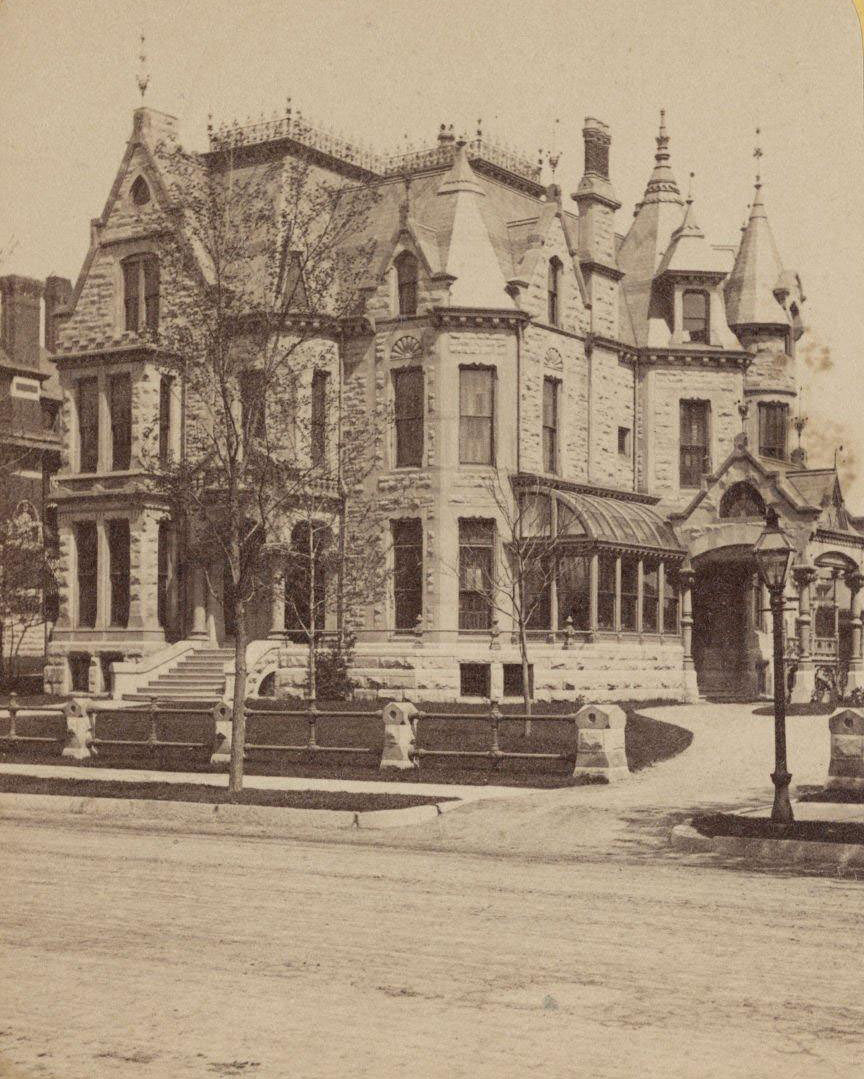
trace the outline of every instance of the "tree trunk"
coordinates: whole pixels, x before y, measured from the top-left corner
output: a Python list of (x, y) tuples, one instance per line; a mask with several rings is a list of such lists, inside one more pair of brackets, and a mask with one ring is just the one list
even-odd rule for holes
[(524, 722), (523, 733), (525, 737), (530, 736), (532, 729), (531, 718), (531, 694), (527, 634), (524, 620), (520, 615), (519, 635), (523, 688), (523, 701), (526, 718)]
[(247, 670), (246, 650), (247, 646), (246, 603), (239, 595), (240, 589), (236, 587), (234, 601), (235, 635), (233, 713), (229, 773), (229, 790), (232, 798), (243, 790), (244, 758), (246, 728), (245, 705)]
[(316, 643), (317, 628), (316, 621), (316, 561), (314, 556), (311, 537), (312, 533), (310, 528), (309, 581), (309, 643), (307, 693), (309, 701), (315, 701), (317, 694)]

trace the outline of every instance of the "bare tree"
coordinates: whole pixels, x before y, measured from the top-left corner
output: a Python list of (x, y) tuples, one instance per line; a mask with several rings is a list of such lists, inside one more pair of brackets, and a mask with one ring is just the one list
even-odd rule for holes
[[(228, 149), (204, 162), (172, 145), (158, 148), (171, 199), (160, 257), (159, 367), (175, 392), (183, 395), (183, 434), (180, 452), (172, 457), (151, 428), (144, 454), (150, 488), (162, 493), (185, 528), (198, 558), (226, 567), (224, 590), (208, 577), (207, 585), (234, 626), (234, 692), (229, 787), (234, 795), (242, 789), (249, 604), (272, 587), (265, 557), (285, 548), (291, 514), (302, 513), (303, 500), (323, 494), (340, 501), (339, 455), (320, 452), (316, 434), (332, 408), (339, 408), (340, 344), (345, 320), (357, 313), (357, 286), (365, 275), (372, 247), (362, 239), (375, 193), (367, 183), (335, 177), (301, 156), (272, 163)], [(302, 419), (305, 402), (320, 414)]]
[(522, 691), (525, 716), (524, 734), (532, 732), (530, 718), (532, 703), (530, 646), (531, 632), (539, 628), (549, 631), (548, 618), (550, 589), (557, 572), (557, 541), (552, 534), (548, 495), (539, 487), (513, 489), (506, 472), (496, 468), (483, 482), (487, 503), (495, 508), (498, 533), (491, 560), (471, 558), (470, 553), (460, 553), (460, 564), (453, 568), (459, 577), (460, 587), (479, 596), (485, 605), (511, 621), (519, 647), (522, 672)]
[(45, 622), (44, 595), (54, 580), (56, 567), (50, 546), (44, 542), (41, 522), (35, 509), (26, 499), (16, 503), (10, 485), (4, 481), (0, 510), (0, 684), (12, 684), (18, 676), (21, 650), (29, 634)]

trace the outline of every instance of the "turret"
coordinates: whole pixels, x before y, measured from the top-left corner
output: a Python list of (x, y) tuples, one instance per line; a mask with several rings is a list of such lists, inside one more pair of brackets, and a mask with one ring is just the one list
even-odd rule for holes
[(744, 391), (748, 409), (748, 428), (751, 443), (763, 456), (786, 460), (789, 450), (790, 417), (797, 393), (794, 347), (803, 330), (801, 311), (804, 298), (798, 274), (784, 270), (768, 220), (762, 194), (762, 180), (757, 174), (754, 199), (732, 270), (725, 284), (727, 320), (741, 344), (754, 357), (746, 373)]

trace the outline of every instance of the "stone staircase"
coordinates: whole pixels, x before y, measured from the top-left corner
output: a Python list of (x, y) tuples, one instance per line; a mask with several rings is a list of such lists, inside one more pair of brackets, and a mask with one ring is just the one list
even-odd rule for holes
[(224, 669), (226, 662), (231, 660), (234, 654), (233, 649), (217, 648), (205, 648), (188, 653), (171, 668), (152, 681), (140, 687), (134, 696), (150, 698), (155, 697), (161, 700), (216, 700), (223, 696), (225, 689)]

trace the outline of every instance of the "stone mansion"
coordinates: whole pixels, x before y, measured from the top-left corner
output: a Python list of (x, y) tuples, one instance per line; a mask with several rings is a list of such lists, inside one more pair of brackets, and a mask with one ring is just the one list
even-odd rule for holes
[[(346, 424), (386, 403), (392, 413), (366, 487), (380, 530), (388, 583), (368, 596), (357, 617), (352, 673), (360, 689), (421, 699), (520, 695), (522, 674), (513, 623), (476, 583), (489, 577), (507, 533), (487, 478), (504, 475), (511, 497), (530, 490), (540, 533), (556, 537), (557, 567), (534, 607), (529, 635), (534, 692), (539, 699), (582, 693), (594, 699), (756, 695), (766, 688), (771, 654), (767, 596), (759, 584), (751, 551), (771, 505), (798, 548), (787, 597), (787, 652), (796, 669), (795, 695), (808, 697), (818, 665), (842, 666), (853, 685), (861, 681), (864, 520), (849, 513), (834, 469), (808, 469), (796, 430), (796, 343), (802, 331), (802, 281), (780, 261), (758, 180), (746, 224), (735, 244), (713, 244), (699, 225), (697, 208), (676, 183), (664, 119), (642, 201), (622, 219), (610, 167), (611, 131), (595, 118), (584, 120), (584, 173), (572, 198), (542, 181), (539, 167), (478, 134), (462, 141), (444, 126), (429, 149), (388, 159), (369, 154), (290, 117), (212, 133), (200, 170), (280, 163), (305, 155), (333, 177), (371, 176), (379, 195), (370, 228), (375, 253), (360, 312), (331, 335), (341, 393), (327, 398)], [(182, 457), (184, 397), (167, 384), (155, 362), (160, 316), (160, 234), (152, 215), (168, 197), (156, 142), (177, 139), (173, 117), (141, 107), (103, 212), (92, 222), (90, 250), (57, 329), (53, 354), (62, 387), (62, 456), (52, 487), (62, 566), (59, 608), (44, 672), (49, 691), (179, 694), (223, 693), (230, 666), (231, 626), (178, 522), (141, 482), (140, 443), (151, 426)], [(271, 594), (252, 611), (249, 692), (285, 692), (303, 683), (304, 649), (286, 613), (285, 585), (276, 575)], [(327, 630), (335, 629), (339, 611), (326, 604)]]

